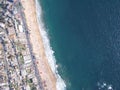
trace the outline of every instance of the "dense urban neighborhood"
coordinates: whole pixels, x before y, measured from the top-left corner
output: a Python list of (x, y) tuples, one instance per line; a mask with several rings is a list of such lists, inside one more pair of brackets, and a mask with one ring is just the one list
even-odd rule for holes
[(0, 0), (0, 90), (41, 90), (38, 88), (42, 88), (40, 84), (40, 76), (39, 76), (35, 61), (35, 58), (31, 51), (31, 47), (29, 39), (29, 31), (23, 18), (24, 18), (24, 14), (22, 10), (23, 8), (19, 0)]

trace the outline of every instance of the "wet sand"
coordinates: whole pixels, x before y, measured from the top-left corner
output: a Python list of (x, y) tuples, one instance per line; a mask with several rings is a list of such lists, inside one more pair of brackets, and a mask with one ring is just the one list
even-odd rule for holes
[(47, 58), (45, 54), (45, 51), (41, 35), (40, 34), (39, 27), (37, 21), (36, 13), (35, 2), (34, 0), (21, 0), (24, 10), (26, 20), (30, 34), (30, 40), (32, 47), (33, 51), (33, 55), (34, 53), (36, 60), (38, 70), (39, 68), (39, 73), (41, 77), (43, 85), (45, 90), (56, 90), (56, 79), (49, 65)]

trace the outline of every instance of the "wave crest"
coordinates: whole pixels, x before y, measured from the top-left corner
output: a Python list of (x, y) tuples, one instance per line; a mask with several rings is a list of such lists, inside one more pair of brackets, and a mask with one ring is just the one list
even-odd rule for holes
[(53, 52), (51, 45), (50, 47), (50, 43), (47, 32), (46, 32), (43, 21), (42, 20), (42, 10), (40, 5), (38, 1), (39, 0), (36, 0), (35, 4), (36, 3), (37, 20), (39, 24), (39, 27), (40, 33), (42, 37), (45, 50), (45, 53), (48, 60), (48, 62), (52, 70), (52, 71), (56, 77), (57, 79), (56, 86), (57, 90), (66, 90), (66, 85), (64, 81), (58, 73), (57, 66), (56, 68), (57, 64), (56, 66), (56, 60), (54, 54), (54, 50)]

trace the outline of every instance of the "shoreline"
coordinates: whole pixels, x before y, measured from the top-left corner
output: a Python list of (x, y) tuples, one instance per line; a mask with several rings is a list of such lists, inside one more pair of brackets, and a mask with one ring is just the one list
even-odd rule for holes
[(26, 24), (27, 23), (30, 34), (30, 40), (33, 51), (33, 53), (35, 57), (36, 60), (35, 61), (37, 65), (37, 69), (38, 68), (41, 79), (42, 87), (43, 85), (44, 89), (49, 90), (56, 90), (56, 81), (57, 81), (55, 76), (51, 69), (46, 56), (45, 51), (45, 50), (42, 37), (41, 37), (39, 29), (40, 26), (38, 25), (37, 18), (36, 10), (35, 1), (33, 0), (21, 0), (22, 6), (23, 6), (26, 20)]

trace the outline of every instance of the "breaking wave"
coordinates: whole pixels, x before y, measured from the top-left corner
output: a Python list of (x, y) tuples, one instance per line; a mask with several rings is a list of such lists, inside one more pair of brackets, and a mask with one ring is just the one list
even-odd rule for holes
[(64, 81), (58, 73), (56, 62), (54, 54), (54, 50), (53, 52), (52, 47), (50, 47), (50, 43), (47, 32), (46, 32), (42, 18), (42, 9), (38, 1), (39, 0), (36, 0), (35, 4), (36, 2), (36, 6), (37, 18), (39, 20), (37, 20), (39, 24), (39, 27), (40, 33), (42, 37), (45, 50), (46, 58), (47, 56), (48, 61), (53, 73), (54, 73), (57, 79), (57, 81), (56, 86), (57, 90), (66, 90), (66, 85)]
[(99, 90), (113, 90), (113, 86), (112, 85), (105, 82), (98, 82), (97, 85)]

